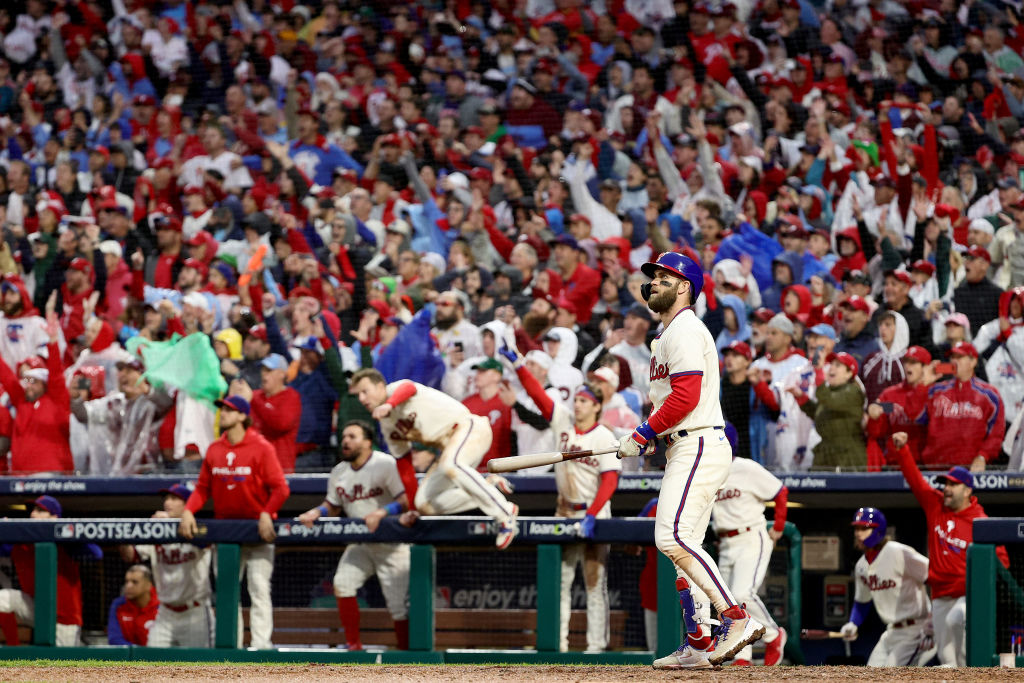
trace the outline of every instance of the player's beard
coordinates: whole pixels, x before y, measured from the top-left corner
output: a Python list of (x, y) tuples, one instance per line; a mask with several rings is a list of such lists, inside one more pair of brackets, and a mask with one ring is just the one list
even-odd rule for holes
[(551, 323), (549, 315), (532, 312), (528, 312), (522, 319), (523, 328), (529, 337), (535, 339), (538, 335), (549, 327)]
[(23, 303), (20, 299), (15, 303), (12, 304), (4, 303), (0, 308), (6, 317), (16, 317), (21, 314), (23, 307)]
[(657, 313), (663, 313), (669, 311), (675, 303), (679, 286), (677, 281), (671, 288), (659, 290), (657, 294), (653, 293), (647, 303), (649, 309)]

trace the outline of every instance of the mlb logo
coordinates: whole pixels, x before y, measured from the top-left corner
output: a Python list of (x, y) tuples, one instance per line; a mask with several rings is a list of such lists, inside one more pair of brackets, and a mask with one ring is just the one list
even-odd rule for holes
[(284, 523), (278, 527), (277, 531), (278, 535), (283, 537), (291, 535), (291, 529), (289, 523)]
[(25, 491), (25, 481), (13, 481), (12, 484), (12, 491), (16, 493), (21, 493)]
[(467, 531), (469, 535), (487, 535), (489, 532), (489, 522), (473, 522), (469, 523)]
[(66, 524), (61, 524), (54, 527), (55, 538), (64, 539), (75, 538), (75, 525), (71, 522)]

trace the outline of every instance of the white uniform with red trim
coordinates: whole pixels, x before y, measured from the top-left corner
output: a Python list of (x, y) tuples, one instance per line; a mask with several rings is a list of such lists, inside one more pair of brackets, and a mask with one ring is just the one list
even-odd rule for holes
[(925, 584), (928, 574), (928, 559), (909, 546), (891, 540), (886, 542), (871, 562), (863, 555), (855, 565), (855, 586), (854, 599), (860, 603), (873, 602), (879, 618), (888, 626), (869, 656), (868, 666), (921, 666), (933, 657), (935, 651), (926, 641), (926, 627), (931, 608)]
[[(408, 614), (407, 601), (409, 581), (410, 544), (361, 543), (348, 545), (339, 562), (333, 582), (336, 598), (355, 597), (358, 590), (371, 575), (377, 575), (388, 609), (394, 620), (405, 620)], [(355, 470), (349, 462), (338, 463), (330, 472), (326, 500), (332, 505), (341, 508), (345, 517), (362, 519), (371, 513), (393, 502), (405, 492), (394, 457), (375, 450), (361, 468)]]
[[(582, 564), (586, 598), (587, 624), (587, 651), (600, 651), (606, 649), (609, 638), (609, 608), (606, 565), (610, 544), (572, 544), (563, 546), (561, 575), (560, 650), (567, 651), (569, 626), (572, 604), (572, 587), (578, 565)], [(597, 495), (603, 472), (621, 472), (621, 460), (612, 453), (559, 462), (554, 467), (558, 497), (556, 514), (561, 517), (582, 518)], [(573, 417), (562, 404), (555, 402), (551, 422), (560, 451), (600, 450), (617, 447), (618, 441), (609, 428), (599, 424), (584, 433), (579, 433), (574, 426)], [(599, 519), (611, 518), (611, 506), (609, 501), (594, 515)]]
[[(734, 458), (727, 479), (717, 494), (712, 516), (712, 528), (720, 538), (718, 564), (724, 579), (738, 600), (752, 616), (766, 627), (765, 642), (773, 642), (779, 633), (778, 626), (758, 594), (767, 571), (774, 544), (767, 531), (764, 513), (766, 501), (772, 500), (783, 487), (782, 482), (757, 462), (744, 458)], [(737, 659), (751, 661), (753, 646), (747, 645), (736, 655)]]
[(702, 548), (716, 494), (726, 480), (732, 460), (732, 451), (723, 429), (724, 421), (719, 400), (720, 381), (718, 355), (713, 337), (691, 308), (685, 308), (675, 316), (653, 342), (650, 372), (652, 415), (662, 407), (672, 394), (672, 377), (700, 376), (700, 395), (697, 405), (676, 424), (657, 435), (667, 439), (666, 463), (656, 515), (655, 539), (658, 549), (672, 560), (679, 576), (687, 579), (695, 602), (699, 605), (696, 616), (705, 623), (710, 619), (709, 599), (719, 613), (737, 604), (713, 560)]
[(211, 604), (210, 570), (212, 558), (211, 547), (204, 548), (186, 543), (135, 546), (135, 550), (141, 559), (150, 562), (156, 589), (161, 602), (155, 619), (150, 629), (147, 644), (151, 647), (183, 647), (206, 648), (213, 647), (215, 622)]
[(460, 402), (441, 392), (418, 383), (403, 380), (386, 385), (389, 398), (401, 385), (412, 384), (416, 391), (410, 398), (398, 404), (379, 424), (390, 451), (397, 458), (410, 450), (413, 442), (441, 447), (442, 451), (436, 465), (419, 484), (414, 507), (422, 513), (428, 515), (454, 514), (477, 508), (501, 522), (511, 519), (515, 507), (477, 471), (477, 467), (491, 445), (492, 435), (488, 418), (474, 415)]

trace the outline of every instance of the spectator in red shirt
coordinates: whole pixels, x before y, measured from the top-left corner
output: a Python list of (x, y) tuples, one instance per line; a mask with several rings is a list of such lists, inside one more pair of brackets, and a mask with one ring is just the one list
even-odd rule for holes
[(571, 235), (562, 234), (553, 240), (553, 256), (563, 282), (562, 294), (575, 305), (579, 323), (586, 325), (590, 320), (592, 310), (600, 295), (601, 277), (599, 273), (582, 262), (580, 258), (581, 250), (576, 240)]
[(160, 605), (153, 581), (151, 570), (145, 565), (137, 564), (132, 566), (126, 571), (122, 595), (115, 598), (110, 607), (107, 629), (108, 633), (108, 644), (113, 645), (132, 645), (147, 646), (150, 628), (156, 617)]
[(869, 464), (896, 464), (895, 452), (887, 449), (883, 459), (878, 452), (893, 432), (898, 431), (908, 433), (908, 446), (915, 461), (920, 463), (927, 428), (918, 421), (925, 409), (929, 389), (925, 370), (933, 358), (922, 346), (912, 346), (906, 350), (901, 361), (906, 380), (885, 389), (867, 409), (868, 418), (866, 429), (869, 440)]
[[(973, 476), (965, 467), (955, 466), (938, 479), (944, 483), (940, 489), (931, 487), (913, 461), (912, 455), (907, 445), (909, 436), (904, 432), (896, 432), (891, 439), (902, 472), (912, 492), (926, 515), (928, 540), (929, 572), (927, 582), (931, 589), (935, 642), (941, 664), (951, 666), (965, 666), (966, 582), (967, 550), (973, 539), (973, 520), (987, 517), (983, 508), (972, 494), (974, 485)], [(1005, 548), (1000, 546), (996, 552), (1004, 566), (1009, 567), (1009, 560)]]
[(987, 463), (999, 456), (1006, 427), (1003, 402), (997, 390), (989, 384), (975, 377), (974, 372), (978, 362), (978, 354), (972, 343), (960, 342), (951, 349), (950, 356), (955, 368), (954, 378), (935, 383), (929, 390), (923, 422), (927, 424), (927, 436), (921, 462), (925, 466), (962, 465), (969, 466), (972, 471), (983, 471)]
[(254, 391), (242, 380), (238, 382), (233, 391), (250, 402), (254, 426), (274, 447), (283, 470), (286, 474), (294, 472), (297, 452), (296, 441), (302, 410), (301, 397), (297, 391), (286, 384), (287, 378), (288, 361), (279, 354), (271, 354), (261, 361), (261, 388)]
[[(486, 462), (493, 458), (509, 455), (509, 445), (511, 437), (511, 423), (512, 407), (515, 401), (515, 395), (512, 391), (512, 405), (503, 400), (502, 391), (508, 384), (502, 380), (503, 367), (500, 362), (492, 358), (488, 358), (473, 366), (476, 372), (475, 381), (477, 392), (464, 399), (463, 403), (473, 414), (488, 418), (493, 436), (491, 446), (478, 465), (478, 470), (482, 472), (486, 471)], [(505, 394), (512, 390), (508, 389)]]

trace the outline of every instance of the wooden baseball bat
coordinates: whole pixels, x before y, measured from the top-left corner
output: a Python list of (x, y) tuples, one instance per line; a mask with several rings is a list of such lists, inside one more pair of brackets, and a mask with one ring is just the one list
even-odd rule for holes
[(545, 466), (569, 460), (618, 452), (618, 447), (613, 447), (600, 450), (568, 451), (564, 452), (558, 451), (505, 457), (489, 460), (487, 464), (488, 471), (492, 473), (504, 473), (526, 468)]
[(842, 633), (838, 631), (832, 631), (816, 629), (802, 629), (800, 635), (801, 639), (814, 640), (832, 639), (843, 638)]

